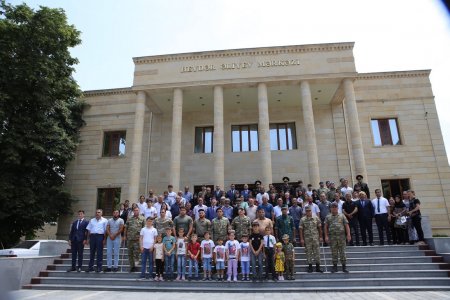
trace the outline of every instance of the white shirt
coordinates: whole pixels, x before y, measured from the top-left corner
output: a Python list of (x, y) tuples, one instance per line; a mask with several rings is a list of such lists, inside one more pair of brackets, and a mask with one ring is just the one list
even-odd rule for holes
[(152, 206), (153, 207), (147, 207), (144, 212), (144, 215), (146, 219), (149, 217), (155, 218), (158, 215), (157, 210), (156, 208)]
[(177, 254), (180, 255), (185, 255), (186, 253), (186, 243), (184, 238), (177, 238)]
[(241, 242), (240, 245), (240, 254), (241, 252), (240, 259), (241, 261), (245, 261), (249, 262), (250, 260), (250, 247), (249, 242), (243, 243), (245, 242)]
[(142, 242), (143, 248), (148, 249), (150, 249), (155, 243), (156, 238), (158, 234), (156, 229), (153, 226), (149, 228), (147, 227), (142, 228), (140, 232), (140, 236), (144, 237), (143, 238)]
[(203, 240), (200, 245), (202, 252), (202, 257), (205, 258), (211, 258), (212, 256), (213, 251), (214, 247), (215, 246), (213, 241), (211, 240)]
[(171, 206), (176, 202), (177, 192), (176, 194), (173, 190), (172, 192), (169, 192), (168, 195), (167, 199), (168, 201), (168, 205)]
[(264, 195), (268, 200), (269, 198), (269, 197), (268, 193), (264, 192), (263, 194), (259, 193), (256, 196), (256, 200), (258, 201), (258, 205), (260, 205), (263, 203), (262, 199)]
[(98, 221), (96, 218), (91, 219), (88, 224), (87, 229), (87, 231), (88, 229), (90, 234), (105, 234), (108, 221), (106, 218), (101, 217)]
[(163, 245), (162, 243), (157, 243), (154, 245), (155, 253), (155, 259), (162, 259), (164, 258)]
[(380, 210), (378, 213), (378, 198), (374, 198), (372, 201), (372, 204), (374, 208), (374, 211), (375, 215), (379, 214), (383, 214), (388, 213), (388, 207), (390, 206), (388, 201), (386, 198), (382, 197), (380, 197)]
[(236, 240), (228, 240), (225, 245), (226, 251), (228, 255), (229, 258), (236, 258), (236, 257), (238, 254), (240, 247), (240, 245), (238, 241)]
[(339, 200), (338, 205), (338, 213), (342, 214), (342, 206), (344, 202), (345, 201)]
[[(274, 206), (273, 208), (275, 216), (276, 217), (278, 217), (282, 215), (282, 207), (281, 207), (277, 205), (278, 206)], [(289, 215), (289, 210), (288, 213)]]
[(276, 240), (274, 236), (272, 235), (265, 235), (263, 238), (264, 247), (267, 248), (273, 248), (275, 246), (276, 242)]
[(146, 202), (140, 203), (141, 202), (137, 203), (138, 209), (139, 207), (140, 215), (144, 215), (145, 214), (145, 210), (148, 206)]
[[(320, 209), (317, 204), (313, 203), (309, 204), (309, 202), (306, 202), (306, 203), (303, 208), (303, 214), (305, 214), (306, 213), (305, 208), (307, 207), (311, 207), (311, 212), (312, 210), (313, 215), (318, 215), (320, 213)], [(342, 211), (342, 204), (340, 206)]]
[(348, 192), (353, 193), (353, 189), (350, 187), (342, 187), (341, 190), (342, 195), (345, 196)]
[[(157, 216), (160, 217), (160, 212), (162, 205), (162, 203), (157, 202), (153, 205), (154, 209), (155, 207), (157, 211)], [(170, 208), (169, 208), (167, 209), (166, 210), (166, 215), (168, 211), (169, 213)]]
[(199, 218), (199, 210), (202, 209), (206, 212), (208, 207), (207, 206), (203, 204), (204, 205), (196, 205), (193, 210), (193, 212), (195, 216), (195, 220), (198, 220)]

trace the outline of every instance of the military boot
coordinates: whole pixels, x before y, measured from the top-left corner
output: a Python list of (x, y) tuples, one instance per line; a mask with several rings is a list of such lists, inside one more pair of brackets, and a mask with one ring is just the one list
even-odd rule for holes
[(313, 271), (313, 269), (312, 264), (309, 264), (307, 271), (308, 273), (312, 273)]
[(316, 272), (323, 273), (323, 271), (320, 267), (320, 264), (317, 263), (316, 266)]
[(346, 265), (344, 264), (342, 264), (342, 269), (344, 273), (348, 273), (350, 272), (346, 269)]
[(337, 264), (333, 264), (333, 266), (331, 272), (331, 273), (335, 273), (338, 272)]

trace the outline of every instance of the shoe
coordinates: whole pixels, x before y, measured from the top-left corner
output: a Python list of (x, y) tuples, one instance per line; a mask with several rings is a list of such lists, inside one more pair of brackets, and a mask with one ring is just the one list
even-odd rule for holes
[(209, 278), (205, 277), (201, 280), (203, 281), (207, 281), (208, 279)]
[(78, 273), (82, 272), (81, 271), (81, 267), (78, 267), (77, 270)]
[(159, 281), (164, 282), (165, 281), (163, 277), (161, 276), (159, 279)]
[(227, 282), (231, 282), (231, 276), (229, 276), (227, 280)]
[(136, 272), (137, 270), (137, 268), (135, 267), (131, 267), (129, 271), (130, 272)]
[(344, 273), (348, 273), (350, 272), (346, 269), (346, 265), (344, 263), (342, 266), (342, 270)]
[(374, 246), (374, 243), (370, 243), (370, 246)]
[(186, 280), (185, 276), (183, 276), (179, 279), (182, 281), (185, 281)]
[(67, 272), (72, 272), (77, 270), (73, 267), (68, 269), (67, 268)]
[(106, 272), (110, 272), (113, 270), (111, 268), (107, 268), (103, 271), (106, 273)]
[(180, 279), (180, 276), (176, 276), (178, 277), (174, 280), (176, 281), (180, 281), (181, 277)]
[(95, 270), (92, 268), (88, 268), (88, 270), (87, 268), (85, 272), (87, 273), (92, 272)]
[(147, 279), (152, 282), (153, 280), (154, 282), (153, 276), (152, 278), (151, 276)]
[(135, 280), (142, 281), (146, 280), (146, 278), (144, 277), (140, 277), (137, 279)]
[(361, 246), (360, 243), (356, 243), (355, 245), (357, 246)]
[(236, 282), (238, 281), (237, 276), (235, 276), (233, 281)]
[(101, 268), (97, 268), (95, 271), (96, 273), (100, 273), (101, 272)]
[(112, 268), (112, 272), (118, 272), (118, 268)]
[(280, 280), (283, 281), (285, 280), (283, 275), (282, 275)]
[(278, 281), (277, 277), (273, 277), (272, 280), (276, 282), (277, 281)]
[(308, 273), (312, 273), (313, 271), (313, 269), (312, 264), (309, 264), (307, 271)]
[(354, 246), (354, 243), (349, 243), (348, 246)]
[(334, 264), (331, 270), (331, 273), (335, 273), (338, 272), (337, 264)]
[(316, 272), (323, 273), (323, 271), (320, 267), (320, 264), (316, 264)]
[(363, 243), (363, 246), (367, 246), (367, 243)]

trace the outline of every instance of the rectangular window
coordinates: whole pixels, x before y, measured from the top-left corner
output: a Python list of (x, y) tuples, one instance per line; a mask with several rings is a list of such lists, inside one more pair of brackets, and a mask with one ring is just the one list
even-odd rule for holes
[(126, 131), (113, 131), (111, 132), (105, 132), (104, 134), (104, 138), (102, 156), (105, 157), (125, 156), (126, 140)]
[(258, 132), (258, 128), (257, 124), (252, 124), (248, 125), (232, 125), (232, 152), (241, 152), (254, 151), (258, 151), (259, 147)]
[(212, 126), (208, 127), (196, 127), (195, 130), (195, 147), (194, 152), (197, 153), (212, 153), (213, 151), (213, 138), (214, 130)]
[(381, 180), (383, 196), (388, 199), (391, 197), (395, 197), (397, 195), (401, 196), (404, 190), (405, 191), (406, 191), (410, 189), (410, 180), (408, 179), (383, 179)]
[(121, 195), (121, 188), (100, 188), (98, 189), (97, 198), (97, 208), (99, 208), (103, 210), (103, 215), (106, 216), (112, 216), (114, 210), (119, 208), (120, 199)]
[(270, 124), (270, 142), (271, 150), (290, 150), (297, 149), (296, 132), (295, 127), (295, 123), (277, 123), (275, 124)]
[(371, 121), (372, 131), (374, 139), (374, 146), (393, 145), (400, 145), (401, 143), (398, 129), (397, 118), (391, 118), (389, 119), (372, 119)]

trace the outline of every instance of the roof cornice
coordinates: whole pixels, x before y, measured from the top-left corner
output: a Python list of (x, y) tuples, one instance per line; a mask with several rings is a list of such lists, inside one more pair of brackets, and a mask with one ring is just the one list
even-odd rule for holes
[(135, 64), (147, 64), (160, 63), (176, 61), (196, 60), (229, 57), (238, 57), (245, 56), (266, 55), (289, 54), (293, 53), (318, 52), (352, 50), (354, 46), (354, 42), (345, 42), (341, 43), (333, 43), (317, 44), (301, 45), (279, 46), (270, 47), (250, 48), (223, 50), (198, 52), (162, 55), (138, 57), (134, 57), (133, 60)]
[(431, 72), (430, 68), (425, 70), (418, 70), (400, 71), (382, 72), (362, 73), (358, 73), (357, 78), (355, 79), (360, 80), (381, 79), (394, 78), (420, 77), (429, 77), (429, 76)]
[(83, 94), (84, 98), (85, 97), (104, 96), (109, 95), (130, 94), (135, 94), (136, 92), (132, 90), (131, 86), (126, 88), (104, 89), (102, 90), (94, 90), (84, 91)]

